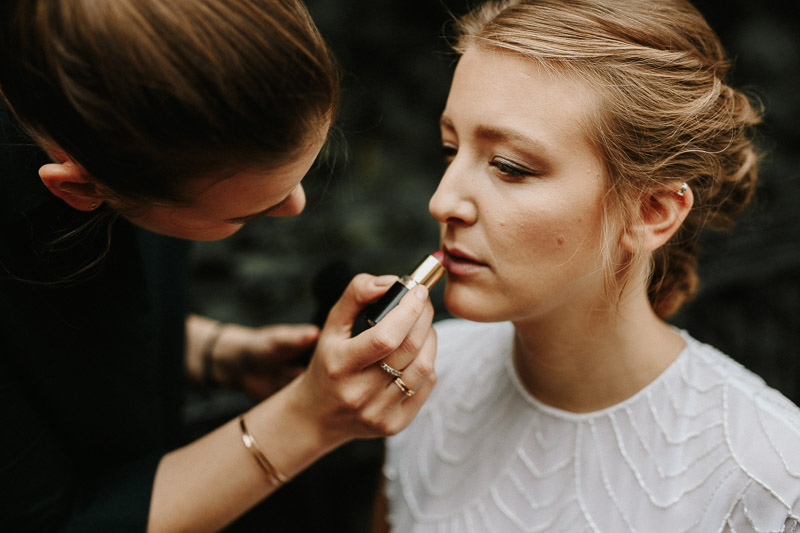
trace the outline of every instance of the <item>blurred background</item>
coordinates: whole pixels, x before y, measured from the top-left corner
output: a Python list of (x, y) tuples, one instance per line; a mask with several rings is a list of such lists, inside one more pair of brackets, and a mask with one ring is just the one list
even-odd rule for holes
[[(438, 230), (426, 207), (443, 170), (438, 125), (455, 59), (447, 47), (447, 22), (477, 1), (455, 0), (308, 0), (309, 9), (337, 55), (344, 73), (344, 99), (330, 156), (303, 181), (308, 198), (306, 212), (294, 219), (266, 219), (249, 224), (228, 240), (194, 245), (192, 310), (222, 321), (252, 325), (318, 321), (352, 275), (358, 272), (405, 274), (425, 255), (438, 248)], [(758, 195), (751, 209), (731, 233), (704, 235), (700, 272), (703, 290), (673, 321), (703, 341), (715, 345), (757, 373), (791, 399), (800, 404), (800, 120), (800, 24), (790, 2), (753, 2), (749, 0), (707, 0), (695, 2), (720, 36), (733, 61), (732, 83), (762, 101), (767, 112), (759, 143), (765, 152)], [(364, 440), (344, 447), (308, 471), (231, 529), (243, 531), (368, 532), (372, 495), (378, 479), (382, 443)], [(212, 423), (248, 406), (247, 399), (226, 391), (193, 394), (187, 410), (187, 417)], [(438, 319), (448, 316), (441, 302), (441, 285), (431, 292)]]

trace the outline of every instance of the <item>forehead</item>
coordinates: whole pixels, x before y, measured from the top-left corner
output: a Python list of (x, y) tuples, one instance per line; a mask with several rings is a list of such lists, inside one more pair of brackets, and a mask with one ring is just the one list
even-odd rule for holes
[(472, 46), (462, 55), (456, 68), (450, 92), (443, 116), (444, 120), (461, 121), (475, 124), (476, 129), (485, 128), (488, 121), (494, 128), (513, 132), (538, 133), (537, 138), (544, 142), (569, 141), (573, 143), (587, 140), (591, 116), (599, 107), (599, 96), (587, 83), (557, 67), (546, 67), (535, 61), (520, 54), (496, 48)]

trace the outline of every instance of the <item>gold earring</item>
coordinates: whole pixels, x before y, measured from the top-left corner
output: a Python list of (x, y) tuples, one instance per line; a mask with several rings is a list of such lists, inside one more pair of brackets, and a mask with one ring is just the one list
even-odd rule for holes
[(99, 203), (97, 202), (92, 202), (88, 205), (88, 209), (91, 210), (93, 210), (97, 208), (99, 205)]

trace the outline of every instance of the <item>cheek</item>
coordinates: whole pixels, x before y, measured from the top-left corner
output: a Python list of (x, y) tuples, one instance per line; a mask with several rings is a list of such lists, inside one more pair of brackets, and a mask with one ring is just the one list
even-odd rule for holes
[(242, 225), (222, 223), (216, 224), (183, 217), (170, 210), (154, 210), (149, 212), (127, 216), (123, 215), (133, 224), (154, 233), (194, 241), (213, 241), (223, 239), (232, 235), (241, 229)]
[(530, 213), (520, 213), (519, 216), (505, 218), (497, 224), (496, 240), (502, 242), (502, 246), (506, 253), (519, 257), (523, 262), (532, 256), (537, 256), (540, 260), (542, 255), (555, 253), (567, 247), (574, 239), (570, 233), (570, 229), (564, 218), (556, 213), (550, 213), (540, 210), (534, 214)]
[(530, 268), (540, 268), (546, 265), (565, 265), (580, 257), (584, 257), (583, 261), (595, 262), (590, 258), (599, 255), (601, 234), (599, 217), (595, 217), (595, 213), (576, 215), (572, 209), (560, 209), (540, 210), (533, 214), (527, 212), (527, 216), (507, 217), (498, 223), (495, 242), (501, 246), (501, 250), (497, 250), (505, 261)]
[(564, 223), (563, 231), (557, 232), (553, 237), (553, 248), (558, 250), (559, 261), (564, 265), (572, 264), (574, 268), (591, 271), (598, 269), (602, 263), (602, 251), (603, 247), (602, 236), (602, 226), (600, 218), (593, 215), (588, 216), (577, 216)]

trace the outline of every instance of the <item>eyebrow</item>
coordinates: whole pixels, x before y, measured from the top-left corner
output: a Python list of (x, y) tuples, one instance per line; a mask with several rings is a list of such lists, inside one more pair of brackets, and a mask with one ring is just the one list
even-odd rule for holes
[[(525, 135), (514, 129), (479, 125), (474, 130), (476, 136), (483, 139), (494, 140), (494, 141), (507, 139), (521, 144), (527, 147), (532, 147), (546, 156), (549, 151), (544, 143), (538, 140)], [(443, 115), (440, 120), (440, 126), (455, 132), (455, 128), (451, 120)]]
[(272, 212), (277, 210), (285, 205), (291, 197), (291, 194), (281, 201), (259, 212), (244, 216), (227, 219), (225, 219), (225, 222), (233, 224), (244, 224), (263, 217), (268, 216)]

